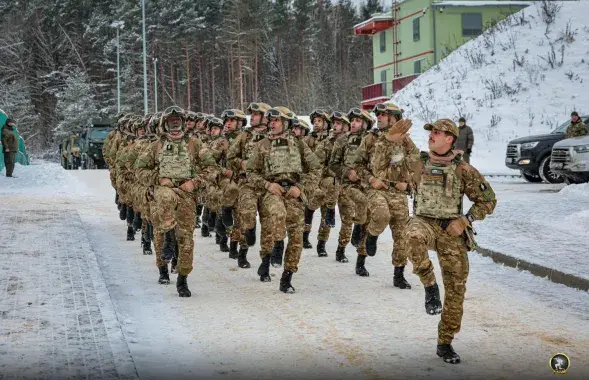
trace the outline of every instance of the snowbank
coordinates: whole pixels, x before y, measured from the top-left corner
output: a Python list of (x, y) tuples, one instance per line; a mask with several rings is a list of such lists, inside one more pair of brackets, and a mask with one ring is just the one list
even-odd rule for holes
[(58, 164), (49, 162), (37, 161), (28, 166), (17, 164), (14, 171), (14, 178), (7, 178), (4, 170), (0, 178), (0, 193), (43, 193), (49, 196), (60, 195), (77, 195), (82, 196), (88, 193), (88, 188), (72, 176)]
[(589, 183), (586, 183), (582, 184), (572, 184), (565, 187), (559, 191), (560, 194), (564, 196), (589, 196)]
[(471, 163), (481, 171), (487, 173), (518, 174), (503, 165), (507, 141), (517, 137), (548, 133), (567, 120), (572, 110), (588, 113), (586, 89), (589, 78), (589, 28), (586, 16), (589, 12), (589, 1), (571, 2), (547, 2), (560, 7), (553, 22), (547, 26), (540, 1), (515, 14), (454, 51), (437, 66), (427, 71), (394, 96), (391, 101), (405, 109), (407, 116), (413, 120), (412, 137), (420, 148), (427, 149), (427, 134), (422, 128), (426, 121), (432, 121), (441, 118), (451, 118), (456, 121), (463, 115), (474, 131), (475, 141)]

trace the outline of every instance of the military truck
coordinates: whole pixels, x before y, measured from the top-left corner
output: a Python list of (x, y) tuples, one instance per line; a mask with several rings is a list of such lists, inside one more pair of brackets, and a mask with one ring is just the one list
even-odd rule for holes
[(102, 149), (105, 139), (112, 130), (112, 122), (108, 119), (95, 119), (90, 126), (86, 127), (80, 135), (81, 139), (81, 163), (82, 169), (103, 169), (107, 167), (102, 153)]
[(64, 139), (63, 139), (59, 147), (62, 167), (67, 170), (77, 170), (82, 166), (81, 139), (77, 134), (74, 134)]

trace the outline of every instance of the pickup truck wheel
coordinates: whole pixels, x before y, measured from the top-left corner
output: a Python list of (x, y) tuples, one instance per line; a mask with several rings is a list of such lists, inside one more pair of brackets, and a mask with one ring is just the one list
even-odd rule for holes
[(537, 183), (542, 182), (542, 178), (537, 174), (535, 174), (528, 172), (522, 170), (521, 173), (522, 177), (527, 181), (533, 183)]
[(540, 164), (539, 171), (540, 176), (544, 182), (553, 184), (564, 183), (564, 177), (554, 172), (550, 168), (550, 155), (542, 160)]

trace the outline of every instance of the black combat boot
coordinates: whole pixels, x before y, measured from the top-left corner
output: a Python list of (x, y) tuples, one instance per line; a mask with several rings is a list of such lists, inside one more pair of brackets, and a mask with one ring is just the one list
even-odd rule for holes
[(251, 266), (247, 259), (248, 247), (246, 246), (240, 246), (239, 252), (238, 253), (237, 262), (239, 267), (244, 269), (246, 268), (250, 268)]
[(209, 211), (208, 223), (209, 231), (211, 232), (215, 231), (216, 227), (216, 213), (212, 211)]
[(307, 208), (305, 208), (304, 215), (304, 224), (308, 226), (311, 226), (313, 217), (315, 211)]
[(270, 254), (266, 254), (263, 258), (257, 272), (260, 277), (260, 281), (263, 282), (271, 282), (271, 278), (269, 273), (270, 261)]
[(151, 240), (149, 232), (149, 227), (146, 227), (146, 229), (142, 234), (142, 244), (143, 254), (146, 255), (150, 255), (153, 253), (151, 247)]
[(133, 226), (135, 230), (135, 231), (139, 231), (142, 227), (142, 218), (141, 213), (137, 212), (134, 213)]
[(177, 264), (178, 260), (176, 255), (175, 254), (171, 261), (171, 266), (170, 270), (171, 274), (176, 274), (178, 273), (177, 268)]
[(357, 224), (355, 224), (353, 228), (352, 234), (351, 237), (351, 244), (356, 248), (360, 247), (362, 241), (363, 225)]
[(164, 240), (161, 255), (161, 259), (167, 263), (171, 261), (174, 255), (174, 240), (172, 235), (174, 234), (174, 230), (170, 230), (164, 234)]
[(281, 292), (288, 293), (295, 293), (295, 289), (292, 285), (291, 283), (293, 272), (285, 270), (282, 275), (280, 282), (279, 288)]
[(256, 241), (256, 226), (252, 227), (254, 228), (248, 229), (246, 230), (244, 234), (245, 241), (249, 247), (255, 245)]
[(217, 245), (220, 244), (221, 240), (221, 235), (217, 232), (215, 232), (215, 242)]
[(369, 234), (368, 234), (366, 238), (366, 242), (365, 246), (367, 255), (370, 256), (375, 256), (377, 248), (377, 244), (378, 236), (373, 236)]
[(230, 249), (227, 243), (228, 243), (228, 239), (229, 240), (227, 236), (223, 236), (225, 237), (221, 237), (219, 247), (220, 245), (220, 251), (223, 252), (229, 252), (230, 250)]
[(208, 225), (205, 223), (204, 222), (201, 226), (201, 236), (204, 237), (210, 237), (210, 233)]
[(312, 249), (313, 247), (309, 240), (310, 231), (304, 231), (303, 236), (303, 248), (306, 249)]
[(232, 207), (223, 207), (221, 212), (221, 216), (222, 222), (226, 228), (226, 229), (230, 229), (233, 228), (233, 222), (234, 224), (233, 215), (233, 211)]
[(442, 313), (442, 304), (440, 298), (439, 289), (437, 284), (435, 284), (425, 288), (425, 305), (426, 313), (430, 315), (434, 315)]
[(153, 241), (154, 239), (154, 237), (153, 226), (151, 222), (148, 222), (147, 227), (147, 236), (150, 241)]
[(348, 262), (348, 258), (345, 255), (345, 247), (339, 246), (338, 244), (338, 247), (336, 251), (336, 261), (340, 262), (341, 263), (346, 263)]
[(187, 276), (178, 275), (176, 285), (179, 296), (180, 297), (191, 297), (191, 293), (188, 287), (187, 282)]
[(210, 231), (208, 223), (209, 221), (209, 209), (205, 207), (203, 209), (202, 216), (201, 235), (201, 236), (205, 237), (209, 237), (210, 235)]
[[(196, 229), (201, 228), (201, 222), (200, 217), (203, 210), (203, 205), (201, 204), (197, 204), (196, 207), (196, 212), (195, 227)], [(203, 214), (203, 218), (204, 220), (204, 216)]]
[(165, 266), (159, 267), (159, 272), (160, 274), (158, 282), (160, 284), (170, 284), (170, 280), (168, 270), (168, 268), (166, 264)]
[(227, 236), (227, 232), (226, 228), (221, 219), (221, 215), (216, 218), (215, 224), (215, 228), (218, 233), (222, 238)]
[(229, 254), (229, 258), (233, 259), (237, 259), (239, 255), (238, 248), (238, 242), (234, 241), (231, 241), (230, 243)]
[(281, 241), (276, 241), (271, 255), (271, 265), (274, 267), (281, 267), (282, 265), (284, 249), (284, 240), (279, 240)]
[(135, 231), (132, 225), (128, 225), (127, 230), (127, 241), (134, 241), (135, 239)]
[(119, 197), (118, 192), (115, 192), (115, 203), (118, 207), (120, 205), (119, 201)]
[(328, 254), (325, 248), (326, 241), (320, 240), (318, 240), (317, 247), (317, 252), (319, 257), (327, 257), (328, 255)]
[(336, 224), (335, 217), (335, 208), (327, 208), (326, 211), (325, 215), (325, 219), (324, 221), (327, 226), (331, 228), (334, 228)]
[(394, 270), (394, 275), (393, 282), (394, 286), (399, 288), (402, 289), (411, 289), (411, 285), (407, 282), (404, 276), (404, 266), (400, 266), (402, 267), (395, 267)]
[(370, 273), (366, 270), (365, 266), (365, 262), (366, 256), (357, 255), (356, 270), (356, 274), (362, 277), (368, 277)]
[(444, 362), (452, 364), (456, 364), (460, 363), (460, 357), (454, 350), (451, 344), (438, 344), (437, 347), (437, 355), (442, 358)]
[(125, 221), (127, 217), (127, 206), (124, 204), (123, 203), (119, 209), (119, 216), (120, 220)]
[(135, 214), (133, 208), (129, 206), (127, 206), (127, 211), (126, 218), (127, 224), (132, 226)]

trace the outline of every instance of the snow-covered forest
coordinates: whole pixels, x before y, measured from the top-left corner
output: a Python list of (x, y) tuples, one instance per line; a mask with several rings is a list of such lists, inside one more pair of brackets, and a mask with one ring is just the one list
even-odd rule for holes
[[(157, 58), (158, 109), (175, 104), (194, 110), (219, 113), (229, 107), (245, 108), (250, 101), (262, 100), (272, 104), (283, 104), (304, 115), (318, 105), (346, 109), (361, 100), (360, 87), (372, 82), (372, 43), (371, 38), (353, 35), (353, 26), (380, 9), (380, 1), (372, 0), (359, 4), (350, 0), (174, 0), (145, 0), (149, 109), (154, 108), (154, 58)], [(143, 111), (142, 14), (140, 0), (105, 0), (98, 2), (87, 0), (8, 0), (0, 3), (0, 107), (18, 120), (19, 129), (31, 151), (38, 151), (55, 146), (55, 140), (79, 123), (96, 116), (113, 116), (117, 109), (116, 81), (117, 31), (112, 22), (121, 21), (120, 42), (121, 110)]]

